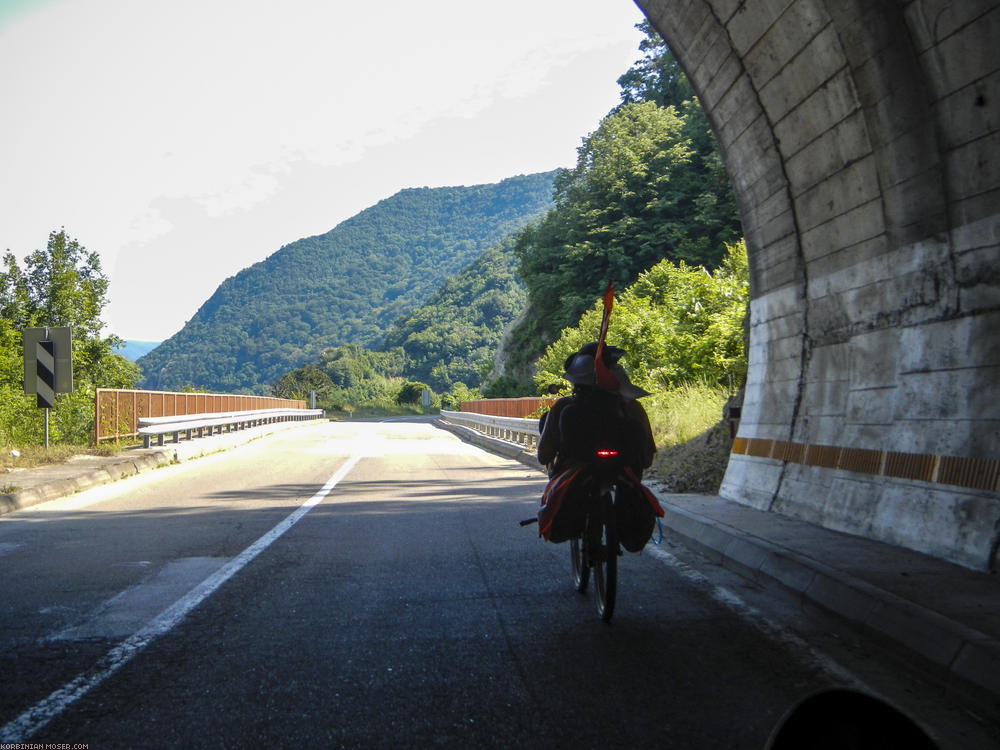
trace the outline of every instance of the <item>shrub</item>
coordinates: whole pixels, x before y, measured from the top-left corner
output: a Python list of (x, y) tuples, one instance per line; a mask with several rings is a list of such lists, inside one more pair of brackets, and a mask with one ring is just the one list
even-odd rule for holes
[(420, 402), (422, 394), (425, 390), (430, 390), (426, 384), (416, 381), (406, 381), (402, 386), (396, 398), (397, 404), (415, 404)]

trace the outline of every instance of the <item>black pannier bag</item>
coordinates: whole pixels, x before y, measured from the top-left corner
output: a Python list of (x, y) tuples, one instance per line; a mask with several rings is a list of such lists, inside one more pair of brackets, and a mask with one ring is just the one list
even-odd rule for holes
[(662, 517), (664, 512), (655, 497), (638, 479), (630, 469), (626, 469), (625, 473), (618, 481), (615, 504), (616, 529), (619, 542), (628, 552), (640, 552), (653, 534), (657, 517)]
[(587, 478), (585, 472), (578, 467), (563, 472), (550, 480), (543, 494), (538, 514), (539, 528), (539, 535), (549, 542), (559, 543), (583, 534), (585, 523), (585, 507)]
[[(581, 535), (585, 525), (586, 494), (592, 490), (592, 479), (585, 468), (578, 467), (564, 472), (550, 480), (544, 492), (538, 513), (539, 535), (550, 542), (559, 543)], [(642, 484), (631, 470), (625, 468), (617, 483), (615, 506), (615, 524), (619, 541), (628, 552), (640, 552), (652, 535), (657, 517), (662, 517), (664, 512), (653, 494)]]

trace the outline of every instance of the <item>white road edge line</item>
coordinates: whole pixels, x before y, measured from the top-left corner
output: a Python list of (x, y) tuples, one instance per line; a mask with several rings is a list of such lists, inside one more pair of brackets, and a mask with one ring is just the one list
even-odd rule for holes
[(765, 615), (759, 610), (745, 602), (741, 597), (723, 586), (715, 585), (704, 575), (662, 548), (647, 545), (646, 550), (652, 556), (673, 569), (690, 583), (707, 588), (711, 597), (717, 602), (752, 624), (762, 633), (772, 639), (798, 650), (809, 658), (815, 666), (831, 677), (856, 689), (872, 693), (871, 688), (847, 669), (790, 630)]
[(170, 631), (193, 609), (280, 537), (327, 496), (354, 467), (363, 455), (357, 454), (348, 459), (316, 494), (239, 554), (150, 621), (145, 626), (105, 654), (94, 666), (25, 711), (0, 729), (0, 743), (23, 743), (72, 704), (117, 671), (156, 639)]

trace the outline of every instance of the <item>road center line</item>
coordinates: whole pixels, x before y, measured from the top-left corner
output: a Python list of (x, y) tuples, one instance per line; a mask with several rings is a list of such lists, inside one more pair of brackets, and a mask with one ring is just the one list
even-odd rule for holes
[(347, 460), (316, 494), (222, 567), (160, 613), (134, 634), (110, 650), (94, 666), (25, 711), (0, 729), (0, 743), (23, 743), (72, 704), (117, 671), (156, 639), (170, 631), (193, 609), (280, 537), (326, 497), (353, 468), (363, 456), (358, 453)]

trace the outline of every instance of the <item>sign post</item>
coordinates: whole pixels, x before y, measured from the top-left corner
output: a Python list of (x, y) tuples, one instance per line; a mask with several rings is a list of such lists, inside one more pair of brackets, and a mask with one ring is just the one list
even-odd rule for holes
[(35, 394), (37, 407), (45, 409), (45, 449), (49, 448), (49, 410), (55, 406), (55, 397), (57, 393), (72, 393), (72, 346), (71, 329), (67, 327), (26, 328), (23, 334), (24, 356), (24, 389), (26, 394)]

